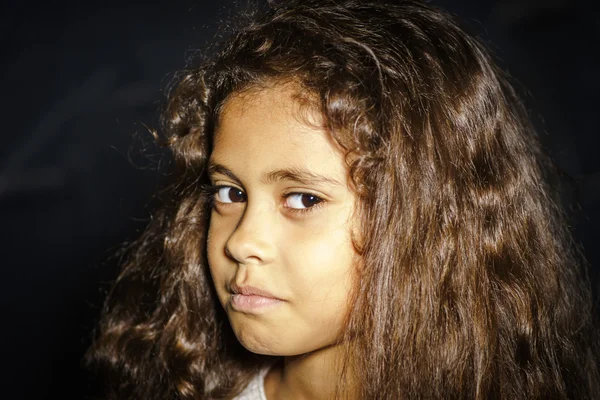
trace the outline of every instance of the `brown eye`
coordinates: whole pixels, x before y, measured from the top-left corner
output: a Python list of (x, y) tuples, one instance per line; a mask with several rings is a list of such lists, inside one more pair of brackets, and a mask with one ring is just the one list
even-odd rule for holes
[(317, 196), (311, 194), (305, 193), (293, 193), (288, 196), (286, 200), (286, 206), (290, 208), (297, 209), (304, 209), (312, 207), (319, 203), (323, 201), (322, 199)]
[(246, 197), (243, 191), (234, 187), (227, 186), (223, 186), (218, 189), (217, 194), (217, 200), (222, 203), (231, 203), (244, 202), (246, 201)]

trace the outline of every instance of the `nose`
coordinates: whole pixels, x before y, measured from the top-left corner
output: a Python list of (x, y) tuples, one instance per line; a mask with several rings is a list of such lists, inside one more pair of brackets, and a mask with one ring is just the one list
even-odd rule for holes
[(273, 261), (275, 254), (275, 246), (274, 241), (276, 236), (275, 227), (273, 220), (274, 217), (266, 210), (256, 209), (252, 209), (248, 206), (236, 228), (227, 241), (225, 250), (228, 256), (240, 264), (253, 264), (260, 265), (267, 264)]

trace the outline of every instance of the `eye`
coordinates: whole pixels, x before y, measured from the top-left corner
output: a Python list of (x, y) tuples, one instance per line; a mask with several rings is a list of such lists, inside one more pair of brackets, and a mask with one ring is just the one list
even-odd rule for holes
[(234, 187), (227, 186), (223, 186), (218, 188), (216, 192), (216, 197), (215, 195), (217, 201), (223, 203), (231, 203), (246, 202), (246, 196), (243, 191)]
[(286, 207), (294, 209), (305, 209), (310, 208), (318, 204), (324, 200), (312, 194), (304, 193), (292, 193), (286, 197)]

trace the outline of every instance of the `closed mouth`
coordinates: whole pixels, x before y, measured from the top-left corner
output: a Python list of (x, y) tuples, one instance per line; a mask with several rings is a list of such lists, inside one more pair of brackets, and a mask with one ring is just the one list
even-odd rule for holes
[(273, 299), (278, 300), (282, 300), (268, 291), (252, 286), (247, 285), (241, 286), (235, 284), (231, 284), (229, 290), (231, 294), (235, 295), (252, 296), (256, 296)]

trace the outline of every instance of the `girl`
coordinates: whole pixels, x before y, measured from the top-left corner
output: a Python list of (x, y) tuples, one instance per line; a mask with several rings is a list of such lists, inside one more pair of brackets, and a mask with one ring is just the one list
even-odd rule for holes
[(164, 114), (163, 142), (174, 155), (173, 183), (162, 196), (164, 204), (141, 237), (129, 249), (129, 256), (107, 300), (98, 336), (87, 358), (106, 377), (110, 398), (145, 399), (352, 399), (461, 398), (490, 399), (600, 398), (590, 289), (571, 246), (569, 235), (543, 176), (543, 158), (526, 116), (511, 87), (480, 44), (460, 29), (449, 15), (422, 3), (410, 1), (294, 0), (278, 2), (249, 17), (214, 57), (183, 73)]

